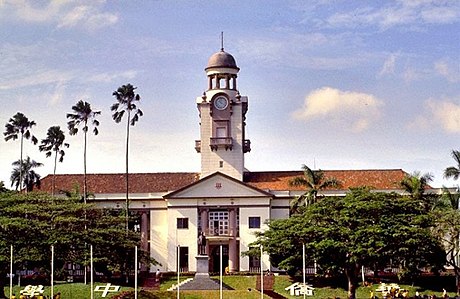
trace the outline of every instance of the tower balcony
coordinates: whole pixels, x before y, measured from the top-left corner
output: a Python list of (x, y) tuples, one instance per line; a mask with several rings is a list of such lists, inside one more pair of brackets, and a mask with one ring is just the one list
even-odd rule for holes
[(244, 141), (243, 148), (243, 153), (246, 153), (251, 151), (251, 141), (249, 139), (245, 139)]
[(210, 138), (210, 146), (212, 151), (214, 151), (220, 148), (224, 148), (226, 150), (232, 150), (233, 144), (233, 139), (230, 137), (214, 137)]
[(201, 151), (201, 140), (195, 140), (195, 149), (197, 153), (200, 153)]

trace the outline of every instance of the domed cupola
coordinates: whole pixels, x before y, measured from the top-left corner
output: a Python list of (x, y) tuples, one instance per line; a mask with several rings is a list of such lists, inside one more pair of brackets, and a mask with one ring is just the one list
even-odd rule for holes
[(217, 52), (210, 57), (206, 68), (205, 69), (207, 72), (209, 69), (216, 68), (230, 68), (234, 69), (239, 70), (239, 69), (236, 64), (234, 57), (230, 54), (224, 51), (222, 47), (221, 51)]
[(230, 54), (224, 51), (222, 47), (220, 51), (215, 53), (209, 58), (208, 63), (205, 69), (208, 77), (208, 90), (214, 90), (219, 89), (232, 90), (237, 91), (237, 82), (236, 84), (237, 75), (240, 69), (237, 66), (235, 58)]

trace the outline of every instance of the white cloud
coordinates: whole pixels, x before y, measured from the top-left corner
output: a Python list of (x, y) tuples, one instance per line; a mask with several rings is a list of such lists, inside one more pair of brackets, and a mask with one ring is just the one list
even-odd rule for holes
[[(460, 18), (460, 1), (454, 0), (436, 1), (438, 0), (420, 1), (414, 1), (400, 0), (402, 1), (385, 2), (363, 2), (367, 5), (355, 8), (356, 9), (336, 13), (324, 19), (322, 26), (327, 25), (333, 27), (342, 27), (344, 26), (354, 28), (361, 26), (374, 25), (379, 27), (380, 29), (385, 30), (392, 27), (404, 25), (406, 29), (413, 25), (413, 29), (418, 27), (422, 24), (449, 24), (458, 22)], [(384, 5), (376, 7), (376, 3), (380, 3)]]
[(379, 73), (379, 76), (382, 76), (388, 74), (393, 74), (395, 73), (396, 59), (398, 58), (399, 54), (400, 53), (391, 53), (387, 58), (384, 63)]
[(369, 94), (350, 91), (343, 91), (329, 87), (324, 87), (313, 91), (306, 97), (303, 107), (292, 113), (295, 119), (307, 121), (316, 118), (328, 119), (337, 123), (341, 126), (350, 129), (355, 132), (359, 132), (367, 129), (371, 123), (380, 117), (380, 109), (383, 104), (383, 102), (374, 96)]
[(431, 114), (434, 120), (441, 125), (444, 130), (450, 133), (460, 133), (460, 104), (447, 100), (443, 101), (429, 100), (426, 103), (426, 107)]
[(460, 133), (460, 98), (456, 100), (450, 99), (430, 99), (424, 102), (424, 106), (425, 110), (424, 114), (418, 117), (412, 122), (407, 126), (414, 130), (426, 129), (430, 129), (434, 127), (439, 127), (448, 133)]
[(133, 79), (137, 74), (137, 71), (133, 70), (128, 70), (128, 71), (117, 73), (104, 73), (96, 74), (92, 76), (90, 76), (88, 81), (102, 82), (107, 83), (113, 82), (115, 80), (119, 78), (129, 79)]
[(113, 14), (107, 13), (99, 13), (97, 8), (86, 5), (82, 5), (74, 8), (70, 11), (63, 17), (61, 19), (58, 25), (58, 28), (65, 27), (74, 27), (78, 25), (81, 25), (88, 29), (92, 31), (108, 26), (115, 24), (118, 20), (118, 16)]
[(440, 60), (436, 62), (435, 61), (434, 67), (437, 72), (444, 77), (450, 82), (454, 83), (456, 82), (460, 82), (460, 68), (457, 61), (457, 68), (451, 66), (447, 60)]
[[(317, 70), (340, 70), (355, 67), (365, 64), (370, 58), (371, 54), (364, 52), (360, 52), (359, 54), (349, 55), (349, 49), (355, 47), (360, 44), (360, 40), (357, 36), (346, 33), (342, 34), (300, 34), (289, 32), (282, 32), (283, 34), (273, 38), (250, 37), (240, 40), (238, 47), (238, 54), (249, 57), (253, 61), (265, 66), (285, 66), (297, 68), (305, 68)], [(339, 47), (342, 50), (339, 54), (332, 52), (331, 48)], [(251, 47), (246, 46), (250, 43)]]
[(72, 79), (75, 76), (70, 72), (66, 71), (50, 70), (46, 70), (44, 71), (40, 71), (34, 74), (17, 78), (9, 80), (4, 80), (0, 85), (0, 90), (5, 90), (25, 87), (46, 84), (68, 81)]
[(58, 28), (83, 28), (92, 31), (115, 24), (118, 20), (117, 14), (102, 11), (105, 1), (88, 1), (52, 0), (50, 1), (40, 2), (29, 0), (6, 0), (5, 2), (10, 11), (22, 20), (34, 23), (55, 23)]

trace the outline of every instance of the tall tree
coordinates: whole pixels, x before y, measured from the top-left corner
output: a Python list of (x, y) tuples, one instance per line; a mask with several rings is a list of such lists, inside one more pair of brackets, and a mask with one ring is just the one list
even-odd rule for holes
[(23, 188), (27, 192), (32, 191), (35, 186), (40, 187), (40, 175), (35, 172), (34, 168), (43, 166), (43, 164), (30, 159), (30, 157), (28, 157), (22, 161), (16, 161), (11, 164), (15, 167), (11, 174), (10, 181), (11, 179), (11, 186), (15, 186), (16, 190)]
[(442, 205), (439, 205), (433, 212), (433, 219), (436, 219), (436, 227), (434, 231), (436, 235), (442, 238), (447, 257), (446, 264), (452, 268), (454, 272), (456, 280), (457, 293), (460, 293), (460, 242), (460, 217), (459, 202), (460, 196), (457, 192), (451, 193), (449, 189), (443, 187), (443, 193), (441, 197)]
[(295, 198), (291, 201), (291, 213), (299, 213), (299, 206), (307, 206), (311, 204), (316, 203), (319, 196), (318, 193), (322, 190), (326, 189), (330, 187), (340, 187), (340, 182), (335, 178), (329, 178), (325, 177), (324, 172), (320, 170), (314, 170), (310, 169), (307, 165), (303, 164), (302, 167), (303, 172), (303, 176), (294, 178), (288, 182), (292, 186), (297, 186), (304, 187), (307, 191), (302, 195)]
[(445, 253), (439, 238), (432, 234), (431, 230), (434, 225), (432, 215), (426, 212), (419, 201), (393, 194), (380, 193), (364, 188), (352, 190), (343, 198), (335, 198), (327, 197), (307, 207), (303, 214), (280, 220), (273, 220), (268, 223), (269, 229), (258, 234), (258, 241), (252, 245), (262, 244), (264, 249), (268, 253), (274, 266), (286, 269), (293, 273), (302, 269), (302, 244), (305, 244), (309, 261), (317, 260), (321, 273), (331, 275), (338, 275), (345, 274), (348, 280), (348, 298), (354, 299), (356, 289), (358, 285), (361, 266), (368, 266), (380, 263), (397, 265), (405, 273), (417, 273), (418, 269), (429, 266), (436, 268), (444, 266), (445, 260)]
[(64, 142), (65, 140), (65, 136), (64, 132), (60, 128), (60, 126), (53, 126), (48, 129), (46, 138), (41, 140), (41, 144), (38, 150), (46, 152), (46, 157), (50, 157), (54, 151), (54, 166), (53, 173), (52, 192), (53, 197), (55, 193), (55, 181), (57, 162), (63, 162), (65, 154), (63, 147), (69, 147), (69, 144)]
[(423, 174), (419, 171), (415, 171), (411, 174), (408, 174), (401, 180), (400, 185), (403, 190), (409, 194), (409, 196), (413, 199), (422, 201), (424, 206), (427, 211), (435, 207), (440, 196), (433, 194), (427, 194), (426, 191), (430, 187), (429, 183), (433, 180), (433, 176), (431, 173), (427, 173)]
[[(31, 128), (37, 124), (33, 121), (30, 121), (23, 113), (17, 112), (13, 117), (9, 119), (9, 122), (5, 126), (6, 129), (4, 133), (5, 141), (20, 139), (20, 158), (19, 160), (21, 164), (23, 160), (23, 143), (24, 139), (31, 140), (34, 145), (37, 144), (38, 140), (35, 136), (31, 134)], [(20, 165), (19, 170), (19, 182), (23, 181), (22, 165)]]
[(83, 195), (84, 203), (86, 203), (87, 195), (88, 192), (87, 183), (87, 136), (89, 123), (93, 125), (93, 133), (98, 136), (98, 127), (100, 123), (96, 118), (96, 116), (100, 115), (102, 111), (95, 111), (91, 108), (91, 104), (85, 101), (81, 100), (72, 107), (73, 113), (69, 113), (65, 116), (69, 119), (68, 124), (69, 134), (74, 135), (78, 133), (78, 127), (82, 125), (82, 130), (84, 134), (84, 152), (83, 156), (84, 164), (84, 174)]
[(134, 126), (139, 119), (144, 113), (137, 107), (136, 102), (139, 102), (141, 98), (140, 98), (139, 94), (134, 93), (136, 88), (138, 88), (130, 84), (119, 87), (116, 91), (113, 92), (113, 96), (116, 98), (117, 102), (112, 105), (110, 109), (113, 113), (112, 118), (116, 123), (120, 123), (126, 112), (127, 117), (126, 130), (126, 139), (125, 162), (125, 172), (126, 194), (126, 229), (128, 229), (129, 215), (129, 203), (130, 205), (129, 196), (129, 146), (130, 126)]
[[(50, 245), (53, 244), (55, 248), (55, 269), (59, 269), (55, 273), (66, 273), (65, 263), (85, 264), (87, 260), (88, 248), (84, 249), (86, 243), (93, 245), (93, 255), (95, 267), (98, 272), (102, 272), (107, 276), (111, 275), (109, 269), (123, 273), (132, 272), (134, 267), (134, 246), (140, 243), (140, 233), (132, 231), (126, 232), (124, 225), (124, 215), (116, 211), (99, 208), (93, 205), (80, 203), (81, 198), (52, 197), (44, 193), (31, 192), (27, 194), (20, 194), (0, 193), (0, 298), (6, 298), (3, 293), (10, 264), (10, 246), (14, 245), (14, 264), (16, 269), (22, 269), (27, 265), (35, 265), (39, 268), (49, 269), (51, 256), (50, 251)], [(145, 264), (157, 263), (148, 257), (148, 252), (140, 251), (140, 258)], [(85, 212), (89, 213), (87, 219), (83, 219), (81, 215)], [(88, 230), (81, 230), (85, 225)]]
[(459, 178), (460, 174), (460, 151), (454, 150), (452, 150), (451, 154), (457, 165), (448, 167), (444, 170), (444, 177), (448, 179), (452, 177), (455, 181), (456, 180)]

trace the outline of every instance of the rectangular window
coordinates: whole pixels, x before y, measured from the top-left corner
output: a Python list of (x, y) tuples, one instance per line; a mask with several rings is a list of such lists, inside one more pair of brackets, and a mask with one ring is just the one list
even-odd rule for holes
[(188, 229), (188, 218), (177, 218), (177, 229)]
[(260, 217), (249, 217), (249, 228), (260, 228), (260, 219), (261, 221)]

